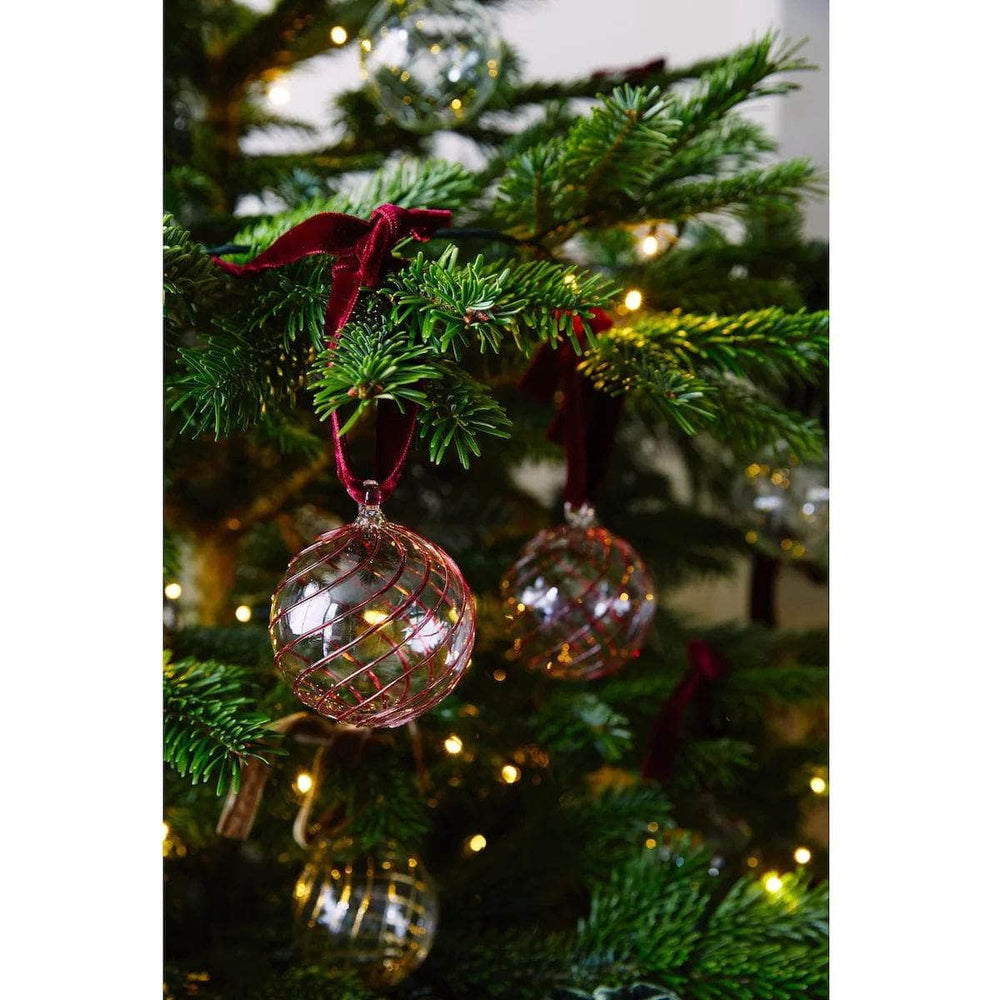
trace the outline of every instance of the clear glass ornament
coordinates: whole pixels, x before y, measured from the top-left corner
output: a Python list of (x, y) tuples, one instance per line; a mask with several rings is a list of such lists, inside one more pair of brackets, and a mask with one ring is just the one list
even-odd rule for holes
[(628, 543), (595, 523), (593, 508), (566, 506), (567, 525), (541, 531), (528, 544), (501, 583), (505, 612), (513, 642), (511, 655), (530, 668), (560, 679), (593, 679), (618, 671), (629, 659), (637, 657), (651, 625), (656, 605), (653, 581), (642, 559)]
[(765, 461), (751, 463), (745, 469), (737, 489), (736, 504), (747, 512), (747, 519), (754, 540), (762, 541), (794, 559), (806, 559), (813, 562), (824, 562), (827, 556), (829, 525), (829, 491), (825, 464), (799, 464), (784, 454)]
[(360, 33), (362, 75), (379, 107), (398, 125), (416, 132), (452, 127), (472, 119), (492, 94), (498, 80), (501, 54), (500, 35), (493, 18), (476, 0), (381, 0)]
[(278, 672), (302, 703), (337, 721), (371, 727), (396, 727), (411, 721), (444, 699), (453, 689), (469, 665), (475, 636), (475, 601), (455, 563), (440, 547), (402, 526), (387, 521), (378, 505), (362, 504), (356, 521), (323, 535), (292, 559), (271, 600), (270, 633)]
[(293, 901), (297, 939), (310, 961), (329, 963), (335, 969), (354, 969), (373, 987), (387, 987), (398, 983), (424, 961), (432, 945), (438, 922), (438, 899), (435, 887), (419, 859), (390, 842), (368, 852), (360, 852), (349, 837), (334, 841), (320, 840), (313, 848), (308, 861), (295, 885)]

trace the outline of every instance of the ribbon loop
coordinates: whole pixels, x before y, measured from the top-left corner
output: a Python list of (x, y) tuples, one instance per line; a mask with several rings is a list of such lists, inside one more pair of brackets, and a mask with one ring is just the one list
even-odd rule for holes
[[(566, 453), (567, 469), (564, 500), (575, 507), (581, 507), (592, 501), (607, 473), (615, 432), (622, 412), (623, 399), (599, 391), (578, 370), (578, 358), (571, 342), (565, 337), (555, 351), (543, 345), (536, 353), (520, 384), (521, 390), (539, 401), (549, 401), (557, 390), (562, 392), (562, 403), (547, 432), (548, 439), (563, 445)], [(595, 334), (613, 327), (613, 319), (601, 309), (595, 309), (590, 325)], [(575, 315), (572, 324), (573, 334), (580, 345), (585, 345), (584, 325), (580, 315)]]
[[(391, 251), (399, 241), (408, 236), (422, 242), (429, 240), (437, 230), (450, 222), (451, 211), (434, 209), (407, 209), (389, 203), (375, 208), (368, 221), (342, 213), (318, 213), (292, 228), (251, 261), (240, 266), (212, 258), (228, 273), (239, 276), (284, 266), (314, 254), (329, 254), (337, 256), (331, 268), (332, 283), (326, 311), (324, 328), (331, 348), (335, 347), (341, 329), (349, 318), (362, 287), (375, 287), (394, 264)], [(377, 406), (375, 463), (380, 503), (396, 489), (414, 435), (417, 410), (412, 404), (402, 411)], [(353, 472), (340, 433), (340, 425), (335, 411), (332, 421), (338, 475), (350, 495), (360, 504), (368, 491), (362, 478)]]
[[(688, 668), (680, 682), (664, 703), (653, 723), (640, 773), (642, 777), (667, 783), (672, 776), (676, 754), (681, 742), (684, 719), (690, 704), (700, 694), (704, 695), (707, 685), (723, 678), (731, 671), (731, 665), (724, 659), (704, 640), (692, 638), (687, 647)], [(703, 715), (708, 710), (703, 700), (702, 705)]]

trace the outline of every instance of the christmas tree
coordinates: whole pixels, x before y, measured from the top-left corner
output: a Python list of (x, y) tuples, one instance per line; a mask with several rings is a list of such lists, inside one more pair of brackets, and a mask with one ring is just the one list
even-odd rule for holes
[[(802, 237), (801, 200), (822, 194), (823, 179), (808, 160), (786, 160), (746, 107), (807, 83), (809, 67), (794, 42), (771, 32), (717, 58), (675, 67), (669, 58), (562, 82), (528, 80), (490, 20), (497, 3), (279, 1), (266, 14), (220, 0), (184, 0), (166, 5), (164, 296), (166, 364), (165, 652), (164, 656), (166, 995), (217, 998), (671, 997), (692, 1000), (826, 996), (826, 633), (778, 630), (772, 593), (779, 568), (824, 578), (825, 248)], [(365, 75), (335, 102), (337, 140), (294, 152), (247, 154), (240, 142), (260, 128), (307, 128), (274, 112), (273, 93), (286, 69), (336, 47), (358, 46)], [(688, 581), (725, 575), (745, 556), (754, 559), (749, 621), (706, 625), (672, 607), (671, 594)], [(464, 164), (434, 156), (441, 133), (459, 134), (476, 153)]]

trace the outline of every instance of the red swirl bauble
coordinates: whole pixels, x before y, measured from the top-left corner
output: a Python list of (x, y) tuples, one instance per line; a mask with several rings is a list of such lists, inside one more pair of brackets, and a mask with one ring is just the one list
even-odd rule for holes
[(525, 665), (559, 679), (594, 679), (617, 671), (639, 652), (651, 625), (655, 609), (654, 585), (648, 569), (631, 545), (604, 528), (585, 520), (540, 532), (529, 543), (501, 583), (506, 615), (513, 640), (512, 655)]
[(323, 535), (292, 559), (286, 574), (273, 595), (269, 629), (278, 672), (304, 704), (337, 721), (368, 727), (398, 727), (416, 718), (447, 697), (469, 665), (475, 636), (475, 609), (472, 595), (455, 563), (440, 547), (406, 528), (386, 521), (377, 507), (364, 507), (357, 521)]

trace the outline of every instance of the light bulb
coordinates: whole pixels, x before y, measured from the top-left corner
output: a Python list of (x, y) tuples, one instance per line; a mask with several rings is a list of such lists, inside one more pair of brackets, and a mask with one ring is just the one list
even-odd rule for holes
[(632, 289), (627, 292), (624, 300), (624, 304), (627, 310), (632, 311), (638, 310), (642, 306), (643, 297), (641, 291), (637, 289)]
[(252, 616), (252, 609), (246, 605), (241, 605), (236, 608), (234, 613), (237, 620), (242, 623), (249, 622)]
[(169, 836), (170, 830), (169, 824), (165, 821), (163, 821), (162, 826), (162, 839), (164, 843)]
[(764, 887), (767, 892), (774, 894), (781, 890), (783, 883), (781, 877), (775, 873), (767, 876), (764, 881)]
[(309, 792), (313, 785), (313, 780), (310, 774), (303, 772), (296, 777), (296, 787), (298, 791), (304, 794)]
[(272, 83), (267, 91), (267, 98), (270, 103), (275, 106), (282, 106), (288, 103), (291, 98), (291, 92), (285, 85), (279, 82)]
[(165, 585), (164, 592), (165, 596), (170, 600), (175, 600), (179, 599), (182, 593), (182, 588), (180, 584), (176, 582), (172, 582)]
[(817, 775), (810, 779), (809, 785), (811, 789), (815, 794), (820, 795), (826, 790), (827, 786), (825, 779), (818, 775)]
[(452, 755), (457, 755), (463, 750), (463, 741), (455, 734), (450, 734), (444, 741), (444, 747), (447, 752)]
[(640, 242), (640, 249), (643, 254), (647, 256), (653, 256), (659, 251), (659, 242), (655, 235), (649, 234)]
[(811, 851), (807, 847), (801, 846), (796, 849), (793, 855), (794, 859), (798, 864), (805, 865), (812, 859)]
[(502, 767), (500, 772), (502, 781), (508, 784), (516, 783), (520, 779), (521, 775), (520, 769), (511, 764), (507, 764)]
[(470, 851), (477, 853), (481, 852), (485, 847), (487, 843), (486, 838), (481, 834), (476, 834), (469, 838), (467, 845)]
[(330, 32), (331, 41), (336, 45), (339, 46), (343, 45), (348, 39), (348, 32), (343, 26), (337, 25), (332, 28)]

